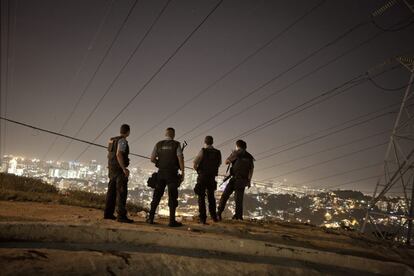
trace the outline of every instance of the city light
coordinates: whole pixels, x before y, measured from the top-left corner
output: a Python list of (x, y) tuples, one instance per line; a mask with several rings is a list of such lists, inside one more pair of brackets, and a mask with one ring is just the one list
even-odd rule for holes
[[(365, 210), (370, 198), (362, 193), (353, 191), (338, 191), (332, 192), (316, 190), (306, 187), (288, 186), (285, 181), (266, 184), (264, 183), (253, 183), (251, 188), (246, 190), (245, 201), (245, 217), (255, 219), (293, 221), (300, 223), (308, 223), (330, 228), (357, 229), (363, 221), (363, 213), (355, 211)], [(38, 178), (57, 187), (62, 191), (74, 189), (97, 193), (106, 193), (108, 183), (107, 168), (95, 160), (85, 163), (71, 161), (69, 162), (43, 161), (36, 158), (31, 159), (17, 156), (8, 155), (3, 157), (0, 168), (2, 172), (28, 177)], [(139, 167), (130, 168), (131, 173), (128, 185), (128, 200), (144, 206), (150, 206), (153, 190), (147, 186), (147, 180), (157, 168), (147, 169)], [(190, 217), (198, 215), (197, 197), (193, 190), (198, 175), (193, 171), (188, 171), (179, 189), (179, 206), (177, 210), (177, 216)], [(374, 221), (378, 224), (386, 226), (398, 225), (401, 221), (401, 216), (407, 208), (406, 203), (402, 198), (396, 197), (378, 201), (374, 207), (379, 212), (389, 212), (395, 215), (388, 218), (380, 217)], [(168, 215), (168, 200), (166, 195), (159, 205), (158, 215)], [(227, 183), (223, 183), (223, 177), (217, 177), (218, 189), (215, 196), (219, 198)], [(228, 208), (229, 216), (235, 210), (234, 202), (230, 200)]]

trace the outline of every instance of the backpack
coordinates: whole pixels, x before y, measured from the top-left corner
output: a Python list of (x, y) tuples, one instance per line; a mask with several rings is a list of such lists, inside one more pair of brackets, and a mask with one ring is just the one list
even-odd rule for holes
[(110, 138), (110, 140), (108, 144), (108, 149), (107, 147), (108, 152), (107, 156), (108, 160), (108, 168), (118, 168), (119, 166), (119, 165), (116, 154), (117, 152), (118, 145), (118, 141), (123, 137), (120, 136), (116, 136), (118, 137), (114, 137)]

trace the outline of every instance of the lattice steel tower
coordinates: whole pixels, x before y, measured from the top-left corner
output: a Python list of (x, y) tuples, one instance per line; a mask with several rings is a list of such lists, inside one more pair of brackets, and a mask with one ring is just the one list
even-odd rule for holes
[[(376, 185), (372, 199), (369, 204), (367, 209), (365, 219), (361, 231), (365, 232), (369, 226), (377, 236), (384, 239), (389, 238), (410, 243), (413, 234), (412, 230), (414, 206), (414, 101), (414, 90), (412, 90), (414, 78), (414, 57), (402, 57), (396, 57), (396, 61), (409, 70), (411, 75), (403, 97), (401, 105), (397, 116), (394, 125), (381, 169), (381, 173)], [(386, 210), (381, 210), (380, 206), (382, 201), (389, 193), (392, 188), (394, 192), (399, 192), (403, 199), (399, 213), (387, 208), (381, 208)]]

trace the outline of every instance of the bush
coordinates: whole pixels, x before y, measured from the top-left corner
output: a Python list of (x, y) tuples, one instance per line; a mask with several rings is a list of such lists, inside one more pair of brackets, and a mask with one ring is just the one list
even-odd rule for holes
[(96, 204), (103, 205), (105, 204), (106, 200), (106, 195), (89, 192), (78, 190), (68, 190), (65, 192), (67, 197), (76, 200), (84, 202), (92, 202)]
[[(62, 193), (54, 186), (46, 183), (38, 179), (23, 177), (7, 174), (0, 173), (0, 200), (26, 201), (43, 202), (56, 202), (60, 204), (100, 209), (105, 209), (106, 195), (78, 190), (67, 190)], [(127, 210), (130, 212), (139, 212), (145, 210), (145, 208), (127, 201)]]
[(0, 173), (0, 189), (29, 192), (46, 193), (58, 194), (58, 189), (52, 185), (46, 183), (41, 180), (32, 178), (18, 176), (10, 174)]

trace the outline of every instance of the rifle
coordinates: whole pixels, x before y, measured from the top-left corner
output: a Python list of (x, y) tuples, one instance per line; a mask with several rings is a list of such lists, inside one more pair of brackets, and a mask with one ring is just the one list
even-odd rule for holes
[(189, 144), (185, 141), (182, 143), (181, 150), (184, 151), (184, 150), (187, 146)]
[(230, 179), (233, 175), (230, 173), (229, 175), (229, 171), (231, 172), (230, 170), (231, 164), (229, 164), (226, 170), (226, 172), (227, 176), (223, 179), (222, 184), (219, 185), (219, 187), (223, 186), (226, 181)]
[[(181, 149), (183, 153), (184, 151), (184, 150), (187, 146), (188, 145), (187, 141), (184, 140), (184, 141), (181, 146)], [(184, 181), (185, 180), (181, 177), (183, 176), (179, 174), (179, 178), (181, 178), (181, 182), (180, 183)]]

